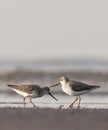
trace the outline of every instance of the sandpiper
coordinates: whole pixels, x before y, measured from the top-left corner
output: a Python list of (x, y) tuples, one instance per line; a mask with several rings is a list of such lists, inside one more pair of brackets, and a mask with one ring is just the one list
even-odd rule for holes
[(36, 105), (32, 102), (32, 98), (36, 98), (44, 96), (46, 94), (48, 94), (52, 97), (57, 101), (59, 100), (55, 98), (50, 92), (50, 88), (48, 87), (44, 87), (42, 88), (38, 85), (19, 85), (21, 86), (13, 85), (6, 85), (9, 87), (18, 93), (18, 94), (23, 96), (24, 98), (23, 97), (24, 108), (25, 106), (25, 101), (26, 97), (29, 97), (30, 99), (30, 104), (31, 102), (33, 106), (36, 107)]
[(81, 99), (80, 95), (87, 93), (94, 89), (99, 88), (101, 87), (99, 86), (89, 85), (84, 83), (72, 80), (68, 80), (70, 79), (64, 76), (63, 75), (60, 79), (60, 83), (59, 83), (55, 85), (54, 85), (51, 87), (56, 86), (60, 84), (62, 85), (62, 89), (66, 94), (74, 96), (77, 96), (75, 100), (68, 106), (71, 108), (72, 108), (74, 104), (77, 100), (79, 100), (78, 104), (78, 108), (80, 108), (80, 103)]

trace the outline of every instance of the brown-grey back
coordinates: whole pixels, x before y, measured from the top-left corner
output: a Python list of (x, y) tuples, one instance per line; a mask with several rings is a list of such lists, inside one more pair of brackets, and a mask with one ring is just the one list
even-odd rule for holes
[(7, 85), (12, 88), (20, 91), (29, 93), (30, 95), (32, 92), (33, 91), (39, 91), (37, 92), (41, 91), (41, 87), (38, 85), (23, 85), (17, 86), (19, 85)]
[(72, 90), (77, 91), (91, 90), (97, 88), (101, 87), (100, 86), (90, 85), (80, 82), (72, 80), (69, 82), (70, 87), (71, 85)]

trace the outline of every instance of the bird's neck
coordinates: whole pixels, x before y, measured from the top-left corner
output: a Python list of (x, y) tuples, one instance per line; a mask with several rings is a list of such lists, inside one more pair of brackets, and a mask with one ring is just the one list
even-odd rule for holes
[(67, 86), (67, 82), (61, 82), (62, 87), (63, 86)]
[(43, 88), (42, 93), (44, 95), (48, 93), (46, 89), (47, 88)]
[(43, 95), (47, 94), (47, 91), (43, 91)]

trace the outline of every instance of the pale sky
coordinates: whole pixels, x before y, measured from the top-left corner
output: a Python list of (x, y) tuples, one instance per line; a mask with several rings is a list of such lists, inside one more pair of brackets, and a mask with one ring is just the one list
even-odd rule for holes
[(0, 0), (0, 59), (47, 59), (71, 57), (90, 57), (97, 58), (108, 59), (108, 1), (106, 0), (48, 0)]

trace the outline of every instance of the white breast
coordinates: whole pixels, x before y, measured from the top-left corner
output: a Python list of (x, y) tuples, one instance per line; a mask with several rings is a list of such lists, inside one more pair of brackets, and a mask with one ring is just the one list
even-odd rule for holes
[(71, 88), (70, 87), (62, 86), (62, 90), (69, 95), (73, 95), (73, 92)]

